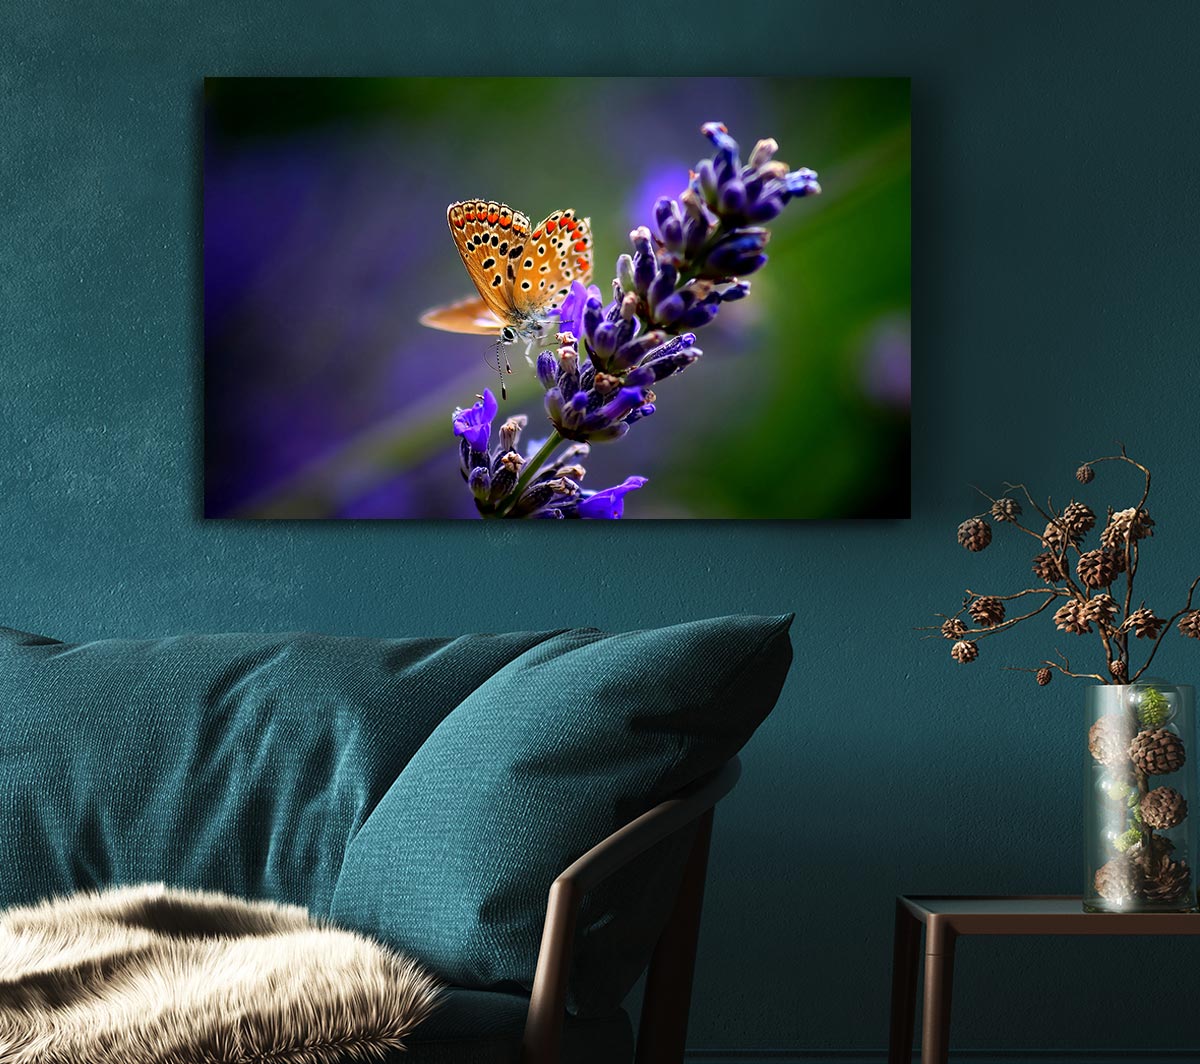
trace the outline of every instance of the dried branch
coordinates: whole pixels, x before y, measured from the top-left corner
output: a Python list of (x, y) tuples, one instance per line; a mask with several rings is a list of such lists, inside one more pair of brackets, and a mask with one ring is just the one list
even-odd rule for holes
[[(1030, 528), (1016, 515), (1003, 517), (996, 503), (1000, 500), (974, 484), (972, 488), (991, 503), (993, 510), (975, 516), (984, 521), (991, 516), (1036, 540), (1048, 557), (1036, 568), (1050, 577), (1048, 587), (1024, 589), (1007, 595), (982, 596), (968, 588), (959, 611), (952, 615), (936, 614), (945, 621), (961, 621), (964, 613), (969, 613), (973, 598), (984, 597), (1010, 602), (1029, 596), (1041, 596), (1041, 602), (1034, 608), (989, 627), (964, 626), (955, 638), (976, 640), (1001, 632), (1045, 611), (1047, 607), (1061, 599), (1073, 600), (1086, 608), (1101, 592), (1076, 582), (1072, 559), (1085, 553), (1080, 532), (1071, 535), (1049, 496), (1042, 507), (1025, 484), (1005, 482), (1002, 499), (1021, 494), (1031, 513), (1041, 517), (1051, 529), (1058, 529), (1060, 536)], [(1109, 675), (1073, 671), (1067, 656), (1056, 650), (1060, 660), (1045, 661), (1040, 668), (1050, 668), (1072, 678), (1092, 679), (1102, 684), (1133, 683), (1149, 668), (1165, 635), (1192, 607), (1200, 581), (1198, 576), (1189, 589), (1185, 606), (1168, 619), (1155, 639), (1143, 667), (1131, 673), (1128, 619), (1133, 611), (1134, 582), (1141, 559), (1136, 515), (1144, 514), (1151, 486), (1150, 469), (1128, 456), (1124, 444), (1118, 444), (1120, 453), (1102, 456), (1083, 463), (1089, 467), (1105, 462), (1121, 462), (1138, 469), (1144, 476), (1143, 493), (1134, 511), (1134, 525), (1124, 537), (1124, 607), (1117, 617), (1109, 617), (1107, 609), (1089, 610), (1081, 616), (1096, 624)], [(1116, 584), (1120, 596), (1119, 580), (1112, 580), (1102, 591), (1111, 598)], [(943, 635), (941, 625), (918, 628)], [(1117, 677), (1112, 675), (1114, 663), (1124, 664)], [(1040, 670), (1008, 667), (1010, 671), (1036, 672)], [(1108, 509), (1108, 522), (1111, 527), (1115, 511)], [(1084, 624), (1069, 626), (1078, 631)], [(983, 549), (972, 543), (969, 549)]]
[(1197, 587), (1200, 586), (1200, 575), (1191, 584), (1184, 607), (1178, 611), (1168, 619), (1157, 637), (1145, 662), (1135, 675), (1131, 678), (1131, 682), (1136, 681), (1149, 667), (1163, 639), (1180, 617), (1191, 611), (1193, 597)]

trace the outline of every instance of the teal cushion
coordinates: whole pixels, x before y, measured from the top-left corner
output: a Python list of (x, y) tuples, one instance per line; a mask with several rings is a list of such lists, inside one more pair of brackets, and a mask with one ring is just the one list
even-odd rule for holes
[[(531, 985), (549, 885), (564, 868), (607, 835), (674, 792), (719, 767), (742, 747), (775, 703), (792, 657), (787, 632), (792, 617), (738, 616), (623, 634), (574, 629), (548, 637), (503, 667), (445, 718), (407, 766), (349, 845), (331, 908), (332, 919), (414, 952), (455, 985), (482, 988), (504, 984)], [(587, 900), (581, 921), (571, 991), (574, 1009), (594, 1014), (615, 1008), (643, 970), (679, 879), (687, 839), (661, 847)]]
[(0, 907), (83, 889), (145, 880), (287, 901), (326, 915), (347, 844), (439, 721), (491, 675), (554, 633), (531, 633), (439, 639), (382, 640), (302, 635), (190, 635), (149, 641), (105, 640), (74, 645), (0, 628)]

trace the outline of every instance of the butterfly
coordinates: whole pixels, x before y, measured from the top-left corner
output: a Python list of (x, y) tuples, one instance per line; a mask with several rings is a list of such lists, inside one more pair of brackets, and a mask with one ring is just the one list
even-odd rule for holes
[[(426, 312), (419, 319), (423, 325), (450, 332), (497, 335), (497, 368), (501, 347), (522, 340), (528, 346), (545, 336), (563, 299), (574, 281), (589, 285), (592, 273), (592, 239), (589, 219), (579, 219), (572, 209), (556, 211), (532, 229), (527, 216), (495, 201), (469, 200), (449, 204), (446, 218), (456, 246), (478, 294)], [(501, 396), (507, 396), (502, 372)]]

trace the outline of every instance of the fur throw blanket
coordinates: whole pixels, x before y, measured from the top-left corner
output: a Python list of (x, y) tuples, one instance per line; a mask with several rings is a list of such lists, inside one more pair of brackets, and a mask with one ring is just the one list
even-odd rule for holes
[(84, 894), (0, 913), (0, 1062), (15, 1064), (314, 1064), (377, 1059), (402, 1046), (407, 1035), (435, 1007), (436, 982), (416, 963), (362, 937), (314, 922), (303, 909), (150, 885)]

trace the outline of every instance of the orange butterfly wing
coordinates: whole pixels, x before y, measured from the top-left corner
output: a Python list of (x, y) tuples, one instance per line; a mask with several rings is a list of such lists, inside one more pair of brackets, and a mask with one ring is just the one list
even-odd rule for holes
[(447, 211), (447, 222), (464, 265), (482, 300), (503, 323), (513, 320), (512, 288), (515, 275), (515, 262), (523, 252), (529, 229), (528, 217), (496, 201), (469, 200), (451, 204)]
[(523, 252), (517, 259), (510, 298), (517, 314), (523, 317), (537, 316), (540, 311), (557, 308), (575, 279), (588, 286), (592, 276), (592, 239), (589, 219), (579, 219), (571, 209), (554, 212), (530, 233)]
[(451, 304), (426, 311), (419, 319), (420, 323), (431, 328), (457, 333), (482, 334), (496, 335), (504, 324), (479, 296), (471, 296)]

